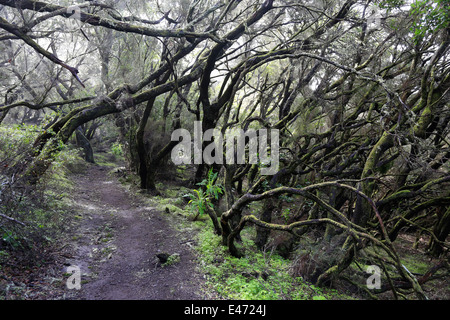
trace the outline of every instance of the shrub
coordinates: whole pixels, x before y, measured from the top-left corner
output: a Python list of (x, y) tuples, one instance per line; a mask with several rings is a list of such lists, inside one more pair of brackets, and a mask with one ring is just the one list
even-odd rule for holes
[[(25, 263), (31, 262), (42, 252), (44, 247), (58, 235), (60, 230), (64, 224), (66, 215), (60, 201), (70, 187), (70, 183), (66, 176), (67, 171), (64, 164), (77, 158), (76, 151), (64, 147), (56, 159), (51, 169), (47, 174), (47, 180), (44, 176), (43, 182), (33, 186), (28, 184), (20, 175), (23, 170), (33, 149), (33, 143), (39, 132), (35, 126), (16, 125), (7, 127), (0, 127), (0, 251), (4, 252), (13, 251), (15, 259)], [(46, 184), (46, 181), (51, 181), (51, 185)]]
[(116, 142), (112, 144), (111, 149), (111, 153), (116, 156), (119, 157), (123, 156), (123, 149), (121, 144), (117, 142)]

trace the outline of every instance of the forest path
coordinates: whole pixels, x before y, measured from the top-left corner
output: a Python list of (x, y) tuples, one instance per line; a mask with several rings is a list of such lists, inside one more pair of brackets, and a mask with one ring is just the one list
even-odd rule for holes
[[(74, 249), (72, 257), (66, 264), (79, 267), (81, 271), (81, 289), (77, 290), (74, 299), (99, 300), (176, 300), (201, 299), (200, 290), (201, 277), (195, 270), (195, 257), (190, 248), (170, 225), (162, 213), (146, 205), (143, 200), (132, 194), (119, 182), (117, 177), (108, 173), (112, 168), (89, 164), (87, 171), (73, 176), (76, 187), (73, 197), (80, 222), (74, 238)], [(162, 266), (156, 255), (162, 252), (179, 254), (180, 261), (167, 266)]]

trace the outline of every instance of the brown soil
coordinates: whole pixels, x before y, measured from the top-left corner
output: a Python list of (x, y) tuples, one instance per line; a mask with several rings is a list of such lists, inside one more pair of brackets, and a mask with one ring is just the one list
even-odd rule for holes
[[(144, 201), (126, 190), (118, 181), (117, 177), (108, 173), (111, 169), (93, 164), (85, 173), (74, 176), (77, 191), (73, 196), (80, 219), (79, 227), (74, 232), (74, 243), (69, 244), (72, 249), (64, 265), (78, 266), (81, 270), (81, 290), (66, 289), (65, 296), (70, 299), (111, 300), (121, 299), (134, 300), (152, 300), (201, 299), (201, 276), (196, 272), (195, 257), (186, 241), (171, 227), (164, 214), (151, 207), (146, 206)], [(163, 252), (170, 254), (178, 254), (180, 260), (170, 265), (162, 265), (156, 255)]]

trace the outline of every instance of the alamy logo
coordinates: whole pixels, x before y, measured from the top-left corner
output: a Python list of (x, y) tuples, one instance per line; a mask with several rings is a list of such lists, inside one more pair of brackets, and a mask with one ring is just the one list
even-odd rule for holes
[[(187, 164), (233, 164), (261, 164), (261, 175), (273, 175), (278, 172), (279, 162), (279, 130), (275, 129), (258, 129), (260, 130), (249, 129), (245, 131), (242, 129), (227, 129), (223, 135), (219, 129), (208, 129), (203, 133), (201, 121), (194, 121), (194, 140), (187, 129), (178, 129), (173, 132), (171, 138), (172, 141), (182, 141), (172, 149), (171, 158), (176, 165)], [(207, 145), (203, 148), (204, 142), (212, 142)], [(248, 159), (246, 159), (246, 151), (248, 151)]]
[(72, 6), (67, 7), (66, 13), (71, 15), (70, 16), (68, 20), (67, 18), (67, 23), (66, 27), (70, 30), (79, 30), (82, 24), (81, 21), (81, 9), (79, 6), (75, 5), (70, 5)]
[(368, 277), (366, 282), (367, 288), (371, 290), (374, 289), (380, 289), (381, 287), (381, 270), (379, 266), (374, 265), (370, 265), (369, 267), (368, 265), (366, 272), (372, 274), (372, 275)]
[(71, 274), (69, 278), (67, 279), (66, 284), (67, 288), (70, 290), (74, 289), (79, 290), (81, 289), (81, 269), (77, 266), (71, 266), (67, 267), (67, 273)]
[(373, 5), (369, 7), (369, 15), (367, 19), (367, 25), (369, 29), (379, 29), (381, 26), (382, 19), (383, 17), (382, 15), (379, 7), (375, 5)]

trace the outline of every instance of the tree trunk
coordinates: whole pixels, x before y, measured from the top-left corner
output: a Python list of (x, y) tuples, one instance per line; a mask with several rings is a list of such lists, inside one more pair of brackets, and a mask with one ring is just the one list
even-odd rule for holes
[[(259, 250), (263, 250), (268, 240), (271, 230), (267, 228), (256, 226), (256, 238), (255, 243)], [(270, 223), (272, 220), (272, 213), (275, 207), (273, 198), (269, 198), (264, 200), (264, 205), (263, 206), (264, 208), (260, 216), (260, 220), (266, 222)]]
[(91, 163), (95, 163), (94, 159), (93, 150), (89, 141), (85, 136), (82, 131), (80, 127), (76, 129), (76, 136), (77, 146), (81, 147), (84, 151), (84, 158), (87, 162)]
[(7, 111), (0, 112), (0, 125), (6, 117), (9, 111), (10, 110), (5, 110)]
[[(383, 154), (394, 145), (394, 141), (392, 136), (389, 131), (385, 131), (379, 140), (374, 146), (371, 151), (364, 165), (364, 168), (360, 179), (370, 178), (374, 173), (377, 165)], [(361, 196), (357, 196), (357, 203), (355, 208), (354, 221), (357, 224), (364, 227), (370, 219), (372, 210), (369, 203), (361, 198)], [(370, 198), (372, 198), (374, 194), (376, 183), (372, 180), (361, 181), (361, 191)]]
[[(433, 232), (439, 241), (445, 241), (450, 232), (450, 206), (440, 218), (433, 228)], [(443, 252), (443, 246), (432, 238), (430, 243), (429, 250), (430, 254), (435, 257), (439, 257)]]

